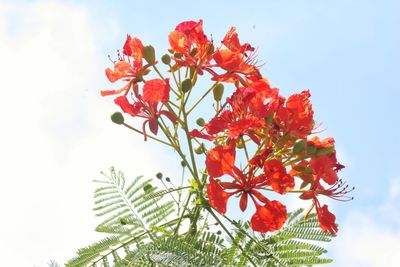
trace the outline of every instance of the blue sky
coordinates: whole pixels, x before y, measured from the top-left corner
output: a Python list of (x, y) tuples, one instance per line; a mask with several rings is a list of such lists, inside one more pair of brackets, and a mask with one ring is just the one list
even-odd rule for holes
[[(397, 139), (400, 131), (400, 111), (398, 103), (400, 96), (400, 36), (398, 32), (400, 5), (398, 1), (204, 1), (192, 5), (187, 1), (89, 1), (14, 1), (0, 0), (0, 67), (2, 75), (0, 86), (3, 96), (0, 101), (1, 119), (6, 126), (0, 133), (1, 150), (0, 154), (5, 170), (1, 177), (0, 204), (8, 219), (0, 221), (1, 246), (8, 267), (21, 250), (20, 240), (25, 240), (31, 251), (19, 266), (45, 266), (47, 260), (53, 258), (61, 262), (72, 256), (75, 250), (98, 237), (92, 230), (95, 224), (91, 210), (92, 181), (99, 171), (115, 165), (133, 175), (153, 175), (154, 171), (145, 163), (151, 161), (166, 173), (176, 173), (179, 165), (169, 159), (167, 152), (154, 155), (158, 148), (109, 123), (108, 114), (115, 109), (111, 102), (99, 97), (98, 90), (111, 87), (104, 76), (104, 69), (110, 65), (106, 55), (114, 55), (124, 42), (127, 33), (140, 37), (144, 43), (152, 43), (160, 52), (167, 47), (167, 35), (180, 21), (203, 18), (205, 32), (212, 35), (217, 42), (233, 24), (237, 27), (241, 40), (258, 48), (258, 57), (265, 64), (262, 70), (273, 86), (280, 88), (283, 96), (310, 88), (316, 118), (327, 129), (322, 135), (335, 137), (339, 156), (347, 168), (341, 172), (341, 177), (357, 188), (353, 193), (355, 200), (349, 203), (340, 203), (333, 206), (341, 228), (338, 238), (332, 244), (330, 250), (336, 262), (330, 266), (395, 266), (395, 253), (400, 247), (400, 193), (400, 143)], [(73, 195), (73, 201), (65, 201)]]

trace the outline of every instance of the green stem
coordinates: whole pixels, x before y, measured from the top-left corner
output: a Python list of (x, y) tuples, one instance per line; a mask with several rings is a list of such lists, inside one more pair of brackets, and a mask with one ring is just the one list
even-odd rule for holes
[[(174, 148), (174, 146), (162, 140), (157, 138), (150, 135), (145, 135), (149, 138), (159, 142), (166, 145)], [(144, 136), (144, 133), (139, 130), (138, 130), (135, 128), (125, 123), (123, 123), (124, 126)]]
[(230, 232), (221, 221), (218, 217), (213, 211), (210, 207), (206, 207), (207, 210), (214, 218), (223, 229), (228, 236), (229, 236), (232, 241), (243, 253), (250, 262), (254, 267), (258, 267), (257, 266), (256, 264), (240, 244), (235, 240), (233, 236)]
[(198, 101), (196, 101), (196, 102), (187, 112), (187, 114), (190, 114), (197, 105), (211, 92), (217, 83), (214, 83)]

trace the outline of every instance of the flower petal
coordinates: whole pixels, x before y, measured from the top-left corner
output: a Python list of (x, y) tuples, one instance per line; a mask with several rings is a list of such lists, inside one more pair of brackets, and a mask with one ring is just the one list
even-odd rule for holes
[(219, 177), (225, 174), (232, 174), (232, 169), (234, 165), (235, 159), (235, 151), (234, 146), (230, 145), (220, 145), (210, 150), (207, 155), (206, 160), (206, 166), (208, 173), (211, 177)]
[(318, 218), (319, 223), (322, 230), (322, 231), (327, 232), (327, 231), (333, 236), (338, 232), (338, 228), (335, 222), (336, 218), (335, 215), (330, 212), (329, 213), (328, 207), (327, 205), (323, 205), (322, 209), (321, 207), (317, 208), (317, 212)]
[(263, 206), (258, 205), (256, 212), (252, 217), (250, 223), (251, 228), (255, 231), (263, 233), (270, 231), (275, 231), (281, 229), (287, 218), (287, 214), (286, 207), (278, 201), (269, 201)]
[(168, 101), (169, 97), (170, 88), (169, 83), (169, 79), (165, 79), (165, 81), (160, 79), (152, 79), (154, 80), (149, 80), (144, 84), (143, 89), (143, 100), (149, 103), (155, 103), (164, 102)]
[(210, 182), (207, 187), (207, 191), (209, 200), (209, 204), (219, 212), (224, 215), (226, 211), (227, 202), (230, 196), (230, 194), (229, 194), (223, 190), (223, 189), (219, 184), (214, 178), (210, 177)]

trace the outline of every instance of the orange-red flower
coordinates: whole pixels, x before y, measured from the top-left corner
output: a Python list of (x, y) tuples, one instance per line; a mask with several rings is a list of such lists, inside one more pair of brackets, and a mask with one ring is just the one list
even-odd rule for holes
[[(126, 96), (124, 95), (117, 97), (114, 102), (126, 113), (134, 117), (140, 117), (145, 119), (143, 124), (142, 129), (145, 139), (147, 139), (146, 130), (147, 123), (151, 132), (156, 135), (158, 131), (158, 116), (164, 115), (174, 123), (176, 123), (176, 119), (170, 112), (166, 110), (162, 110), (163, 104), (168, 101), (170, 88), (168, 79), (164, 80), (157, 79), (153, 79), (146, 82), (143, 87), (143, 95), (140, 95), (136, 87), (133, 99), (133, 103), (130, 103)], [(162, 104), (159, 106), (160, 102)]]
[(285, 106), (280, 106), (277, 111), (276, 118), (280, 127), (282, 127), (284, 133), (300, 139), (305, 139), (312, 131), (314, 127), (313, 112), (312, 105), (309, 99), (310, 98), (310, 94), (308, 90), (305, 90), (298, 94), (294, 94), (289, 97), (286, 101)]
[(252, 217), (250, 223), (251, 228), (255, 231), (262, 233), (270, 231), (275, 231), (281, 229), (287, 218), (287, 214), (286, 207), (278, 201), (267, 201), (264, 206), (258, 205), (256, 207), (256, 213)]
[(110, 82), (114, 83), (119, 80), (130, 82), (118, 90), (107, 90), (101, 91), (101, 95), (104, 96), (119, 94), (123, 92), (126, 96), (132, 85), (140, 81), (142, 81), (142, 77), (147, 74), (150, 70), (144, 68), (142, 63), (143, 53), (143, 47), (142, 42), (136, 37), (132, 38), (129, 34), (127, 38), (123, 48), (123, 55), (119, 55), (118, 61), (114, 63), (114, 70), (107, 68), (105, 71), (106, 75)]
[(208, 40), (207, 36), (203, 33), (203, 23), (201, 19), (197, 22), (193, 21), (185, 21), (177, 25), (175, 29), (169, 35), (169, 41), (172, 51), (173, 51), (182, 55), (179, 57), (174, 56), (173, 58), (178, 66), (191, 66), (196, 67), (198, 72), (202, 75), (203, 67), (207, 67), (207, 66), (211, 58), (213, 47), (212, 42)]
[(266, 162), (264, 166), (264, 172), (267, 178), (267, 184), (271, 186), (273, 190), (281, 194), (284, 194), (294, 188), (295, 184), (294, 178), (286, 172), (286, 168), (283, 166), (281, 161), (274, 159)]
[(214, 52), (213, 57), (216, 66), (221, 68), (227, 72), (224, 74), (219, 75), (213, 72), (213, 80), (231, 82), (235, 82), (241, 80), (240, 75), (246, 76), (254, 76), (260, 78), (262, 78), (258, 68), (254, 63), (254, 52), (249, 55), (245, 52), (249, 51), (253, 52), (254, 48), (250, 44), (246, 43), (241, 46), (236, 30), (233, 26), (227, 33), (224, 38), (222, 43), (227, 49), (218, 49)]
[[(233, 146), (218, 146), (209, 151), (206, 160), (206, 166), (210, 179), (207, 190), (210, 205), (221, 213), (225, 215), (228, 199), (233, 195), (240, 195), (239, 207), (243, 212), (247, 207), (249, 196), (254, 203), (257, 210), (252, 219), (251, 223), (253, 230), (261, 232), (272, 231), (280, 229), (285, 221), (287, 216), (285, 207), (280, 202), (268, 200), (259, 190), (263, 190), (267, 183), (264, 175), (255, 176), (254, 168), (252, 168), (245, 174), (238, 168), (234, 165), (235, 155)], [(217, 182), (214, 178), (223, 176), (226, 173), (234, 179), (232, 182), (225, 182), (221, 181)], [(264, 203), (263, 207), (259, 202)]]

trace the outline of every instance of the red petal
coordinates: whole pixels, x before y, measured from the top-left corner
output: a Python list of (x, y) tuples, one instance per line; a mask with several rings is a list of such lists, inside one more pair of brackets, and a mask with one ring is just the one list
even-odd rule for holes
[(169, 97), (170, 88), (169, 83), (169, 79), (165, 79), (165, 81), (160, 79), (154, 79), (146, 82), (143, 87), (143, 100), (149, 103), (155, 103), (164, 102), (168, 101)]
[(135, 60), (134, 64), (137, 66), (141, 66), (142, 64), (143, 52), (143, 45), (141, 41), (141, 40), (136, 37), (132, 38), (131, 37), (130, 35), (127, 35), (127, 39), (125, 43), (123, 48), (123, 52), (125, 55), (133, 57)]
[(247, 207), (248, 199), (248, 194), (245, 192), (244, 192), (241, 197), (240, 200), (240, 209), (243, 211), (245, 211)]
[(114, 65), (114, 71), (109, 68), (108, 67), (105, 71), (106, 75), (109, 80), (109, 81), (113, 83), (122, 78), (127, 77), (132, 75), (131, 67), (129, 63), (125, 61), (122, 60), (117, 62)]
[(203, 133), (196, 129), (195, 129), (188, 133), (191, 137), (195, 137), (205, 139), (211, 141), (215, 140), (215, 138), (214, 137)]
[(263, 206), (257, 206), (256, 213), (252, 217), (250, 223), (251, 228), (255, 231), (259, 232), (264, 233), (268, 231), (275, 231), (281, 229), (287, 218), (287, 214), (286, 207), (278, 201), (269, 201)]
[(323, 157), (316, 158), (312, 158), (310, 161), (310, 166), (312, 170), (313, 174), (315, 174), (319, 180), (319, 178), (321, 178), (327, 183), (332, 186), (338, 179), (337, 172), (336, 174), (335, 168), (337, 163), (335, 159), (328, 156), (321, 156)]
[(258, 191), (254, 189), (252, 189), (251, 192), (252, 196), (253, 195), (259, 200), (264, 203), (267, 203), (269, 201), (263, 194)]
[(232, 174), (232, 169), (234, 165), (235, 159), (235, 150), (233, 146), (227, 145), (220, 145), (210, 150), (207, 155), (206, 160), (206, 166), (208, 173), (211, 177), (219, 177), (225, 174)]
[(329, 213), (328, 207), (327, 205), (323, 205), (322, 209), (321, 207), (317, 208), (317, 210), (318, 220), (321, 228), (324, 232), (328, 232), (327, 231), (333, 236), (338, 232), (338, 228), (335, 222), (336, 218), (335, 215), (330, 212)]
[(155, 135), (157, 135), (158, 129), (158, 124), (157, 119), (152, 118), (150, 119), (149, 120), (149, 127), (151, 132)]
[(137, 116), (141, 109), (139, 105), (134, 105), (130, 104), (126, 96), (118, 96), (114, 101), (116, 104), (120, 106), (123, 111), (124, 112), (129, 114), (134, 117)]
[(293, 188), (295, 184), (293, 176), (287, 174), (285, 167), (283, 166), (281, 161), (273, 159), (265, 163), (264, 168), (265, 175), (267, 176), (267, 184), (271, 186), (273, 190), (281, 194), (285, 194), (285, 193)]
[(218, 182), (213, 179), (215, 178), (210, 177), (210, 182), (207, 187), (207, 191), (209, 200), (209, 204), (219, 212), (222, 214), (226, 214), (226, 208), (228, 199), (231, 195), (226, 192), (225, 192)]

